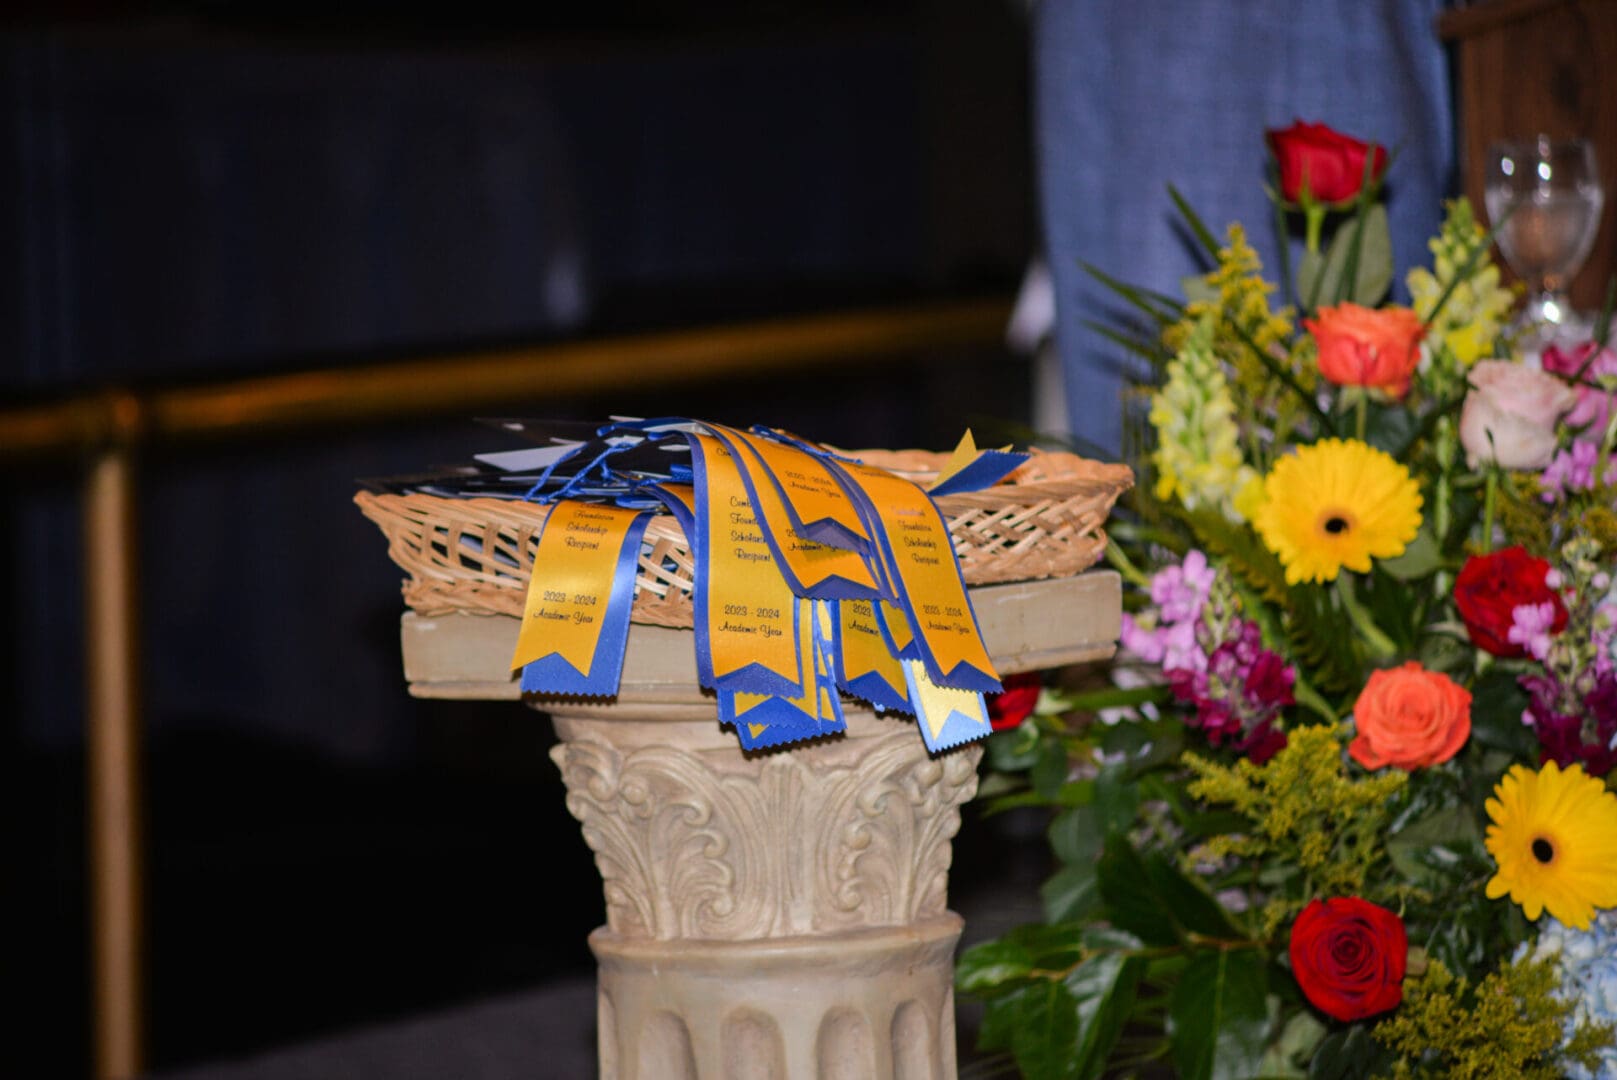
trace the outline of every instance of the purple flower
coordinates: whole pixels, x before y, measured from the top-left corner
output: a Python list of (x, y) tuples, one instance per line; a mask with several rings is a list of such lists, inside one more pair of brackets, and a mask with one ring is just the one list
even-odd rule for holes
[(1153, 576), (1150, 593), (1164, 620), (1168, 622), (1184, 622), (1198, 620), (1211, 591), (1216, 574), (1201, 551), (1194, 549), (1188, 552), (1180, 565), (1166, 567)]
[(1277, 654), (1263, 647), (1257, 624), (1246, 620), (1236, 620), (1234, 637), (1218, 644), (1207, 658), (1205, 671), (1169, 671), (1170, 687), (1178, 700), (1195, 705), (1196, 713), (1191, 725), (1202, 729), (1213, 746), (1227, 742), (1259, 764), (1285, 745), (1285, 734), (1274, 725), (1282, 709), (1294, 703), (1295, 671)]
[(1523, 719), (1532, 726), (1541, 746), (1541, 760), (1554, 760), (1563, 767), (1580, 761), (1591, 776), (1603, 776), (1617, 764), (1617, 677), (1608, 671), (1596, 678), (1593, 689), (1582, 697), (1582, 714), (1571, 714), (1560, 711), (1556, 704), (1562, 697), (1562, 687), (1555, 678), (1545, 675), (1521, 676), (1518, 681), (1532, 698)]
[(1138, 656), (1147, 663), (1160, 664), (1163, 658), (1165, 646), (1158, 631), (1144, 629), (1132, 615), (1124, 613), (1121, 619), (1120, 641), (1124, 648)]
[(1552, 345), (1544, 350), (1541, 361), (1544, 371), (1571, 376), (1584, 369), (1582, 380), (1577, 387), (1578, 401), (1572, 411), (1566, 415), (1565, 422), (1575, 429), (1582, 428), (1576, 438), (1597, 443), (1602, 438), (1612, 410), (1614, 394), (1585, 384), (1604, 376), (1617, 375), (1617, 353), (1609, 348), (1603, 349), (1588, 367), (1583, 367), (1598, 346), (1591, 340), (1566, 351)]
[[(1572, 444), (1571, 448), (1558, 451), (1540, 475), (1539, 482), (1543, 490), (1539, 496), (1545, 503), (1554, 503), (1569, 493), (1591, 491), (1595, 485), (1594, 474), (1600, 449), (1596, 443), (1579, 439)], [(1605, 484), (1617, 484), (1617, 459), (1608, 462), (1604, 477)]]
[(1176, 623), (1159, 631), (1163, 645), (1162, 666), (1166, 669), (1177, 669), (1204, 670), (1208, 661), (1198, 640), (1197, 622)]
[(1513, 621), (1507, 635), (1509, 641), (1522, 646), (1531, 656), (1542, 662), (1548, 654), (1556, 615), (1555, 606), (1549, 602), (1535, 604), (1522, 604), (1512, 608)]

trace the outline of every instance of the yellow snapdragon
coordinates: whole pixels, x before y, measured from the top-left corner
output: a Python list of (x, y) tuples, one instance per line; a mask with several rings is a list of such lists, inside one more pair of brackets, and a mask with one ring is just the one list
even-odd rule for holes
[(1262, 500), (1261, 476), (1244, 461), (1239, 445), (1234, 403), (1226, 376), (1211, 347), (1212, 321), (1205, 318), (1192, 332), (1184, 348), (1167, 366), (1168, 380), (1153, 397), (1149, 418), (1157, 434), (1157, 447), (1152, 456), (1157, 474), (1155, 493), (1159, 499), (1177, 498), (1188, 510), (1216, 507), (1233, 522), (1248, 520)]

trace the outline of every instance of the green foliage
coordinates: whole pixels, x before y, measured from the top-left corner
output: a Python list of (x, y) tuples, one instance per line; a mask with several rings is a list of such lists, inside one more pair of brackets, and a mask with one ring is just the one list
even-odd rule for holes
[(1287, 746), (1261, 767), (1244, 758), (1227, 767), (1188, 752), (1183, 759), (1196, 777), (1188, 786), (1189, 794), (1213, 804), (1230, 806), (1249, 822), (1246, 832), (1215, 837), (1203, 844), (1202, 853), (1213, 860), (1234, 857), (1263, 861), (1272, 867), (1295, 869), (1300, 877), (1295, 887), (1274, 893), (1264, 905), (1264, 935), (1271, 934), (1308, 900), (1318, 896), (1364, 895), (1375, 898), (1370, 870), (1382, 855), (1381, 834), (1387, 823), (1390, 797), (1405, 785), (1407, 774), (1394, 771), (1357, 780), (1348, 778), (1341, 749), (1342, 731), (1322, 725), (1293, 728)]
[(1331, 1032), (1321, 1043), (1313, 1056), (1306, 1080), (1361, 1080), (1380, 1075), (1389, 1064), (1391, 1055), (1373, 1039), (1367, 1026), (1354, 1025)]
[(1320, 585), (1302, 584), (1289, 589), (1284, 613), (1284, 623), (1290, 646), (1290, 659), (1309, 674), (1311, 682), (1324, 692), (1335, 693), (1355, 689), (1362, 684), (1363, 668), (1359, 635), (1354, 631), (1351, 620), (1339, 605), (1332, 592)]
[(1026, 933), (1014, 931), (1004, 939), (975, 946), (962, 956), (957, 973), (957, 986), (962, 993), (984, 995), (987, 1001), (981, 1045), (986, 1049), (1009, 1049), (1024, 1077), (1084, 1080), (1100, 1076), (1135, 1005), (1137, 988), (1148, 967), (1139, 939), (1117, 930), (1064, 925)]
[(1244, 1080), (1254, 1075), (1263, 1056), (1268, 1030), (1264, 960), (1257, 950), (1219, 950), (1200, 952), (1191, 959), (1177, 983), (1169, 1008), (1167, 1029), (1178, 1077), (1194, 1080)]
[(1246, 936), (1223, 907), (1206, 890), (1180, 873), (1158, 852), (1141, 853), (1124, 837), (1115, 835), (1107, 840), (1098, 868), (1100, 893), (1106, 904), (1105, 910), (1112, 924), (1133, 933), (1143, 941), (1157, 945), (1242, 942)]
[(1312, 309), (1346, 300), (1372, 307), (1385, 296), (1392, 280), (1394, 267), (1388, 219), (1384, 206), (1376, 203), (1339, 230), (1324, 253), (1306, 252), (1298, 270), (1298, 293)]
[(1538, 497), (1539, 491), (1536, 474), (1505, 473), (1498, 490), (1499, 497), (1496, 504), (1496, 520), (1509, 543), (1519, 544), (1535, 554), (1542, 556), (1550, 555), (1557, 540), (1553, 510)]
[(1276, 555), (1264, 546), (1253, 530), (1244, 524), (1232, 523), (1220, 514), (1208, 511), (1195, 512), (1176, 509), (1176, 515), (1192, 532), (1200, 546), (1210, 554), (1219, 556), (1221, 564), (1267, 601), (1279, 604), (1284, 602), (1290, 590), (1285, 581), (1284, 569)]
[(1438, 961), (1431, 962), (1422, 978), (1407, 981), (1403, 1006), (1373, 1027), (1374, 1038), (1398, 1055), (1392, 1074), (1398, 1080), (1449, 1077), (1476, 1080), (1553, 1080), (1564, 1075), (1565, 1064), (1572, 1060), (1593, 1068), (1596, 1051), (1612, 1039), (1611, 1027), (1582, 1025), (1563, 1048), (1563, 1028), (1573, 1006), (1556, 999), (1557, 974), (1553, 961), (1528, 959), (1506, 965), (1486, 976), (1474, 990)]
[(1231, 368), (1236, 394), (1249, 403), (1286, 403), (1291, 418), (1310, 404), (1314, 373), (1293, 354), (1290, 345), (1294, 327), (1291, 309), (1271, 310), (1269, 299), (1275, 287), (1262, 278), (1260, 260), (1239, 225), (1229, 227), (1226, 244), (1216, 250), (1217, 266), (1200, 280), (1193, 298), (1185, 305), (1181, 319), (1162, 330), (1162, 345), (1169, 354), (1178, 354), (1189, 344), (1199, 324), (1212, 318), (1212, 352)]

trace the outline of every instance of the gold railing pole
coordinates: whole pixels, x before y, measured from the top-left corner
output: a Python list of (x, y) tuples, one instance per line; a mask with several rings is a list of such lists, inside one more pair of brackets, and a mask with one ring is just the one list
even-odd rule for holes
[[(875, 357), (999, 342), (1011, 308), (1008, 297), (994, 297), (751, 321), (743, 323), (355, 365), (319, 371), (278, 374), (146, 391), (139, 396), (143, 439), (164, 442), (326, 427), (350, 429), (360, 424), (453, 414), (517, 403), (529, 406), (573, 395), (614, 393), (626, 385), (640, 389), (858, 365)], [(94, 395), (0, 411), (0, 465), (10, 459), (95, 447), (117, 434), (117, 409), (128, 395)]]
[(95, 1056), (98, 1080), (118, 1080), (138, 1074), (143, 1064), (144, 995), (137, 564), (133, 450), (142, 441), (227, 437), (237, 433), (339, 427), (496, 407), (508, 401), (538, 403), (570, 394), (603, 393), (624, 385), (655, 387), (850, 365), (875, 357), (1000, 341), (1011, 301), (995, 297), (773, 319), (721, 326), (361, 365), (334, 370), (268, 376), (144, 393), (100, 392), (48, 404), (0, 410), (0, 464), (32, 455), (92, 452), (83, 494), (86, 619), (88, 801)]
[(90, 462), (83, 493), (82, 524), (85, 563), (88, 807), (92, 979), (95, 1076), (101, 1080), (121, 1080), (138, 1075), (143, 1065), (142, 848), (141, 749), (140, 740), (134, 465), (130, 444), (120, 440), (97, 453)]

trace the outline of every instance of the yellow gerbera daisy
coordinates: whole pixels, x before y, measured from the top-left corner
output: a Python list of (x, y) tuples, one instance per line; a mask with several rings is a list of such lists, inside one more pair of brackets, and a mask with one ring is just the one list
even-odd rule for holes
[(1617, 907), (1617, 799), (1577, 763), (1563, 770), (1552, 760), (1536, 772), (1517, 764), (1495, 785), (1495, 798), (1486, 801), (1486, 810), (1493, 824), (1487, 826), (1485, 843), (1499, 870), (1486, 886), (1487, 898), (1497, 899), (1507, 894), (1535, 921), (1546, 908), (1557, 921), (1587, 931), (1596, 908)]
[(1390, 558), (1401, 554), (1420, 529), (1422, 497), (1407, 469), (1387, 454), (1358, 440), (1325, 439), (1278, 460), (1264, 480), (1264, 501), (1253, 521), (1266, 546), (1282, 560), (1288, 585), (1306, 581), (1327, 582), (1335, 579), (1343, 566), (1358, 572), (1369, 571), (1372, 558)]

